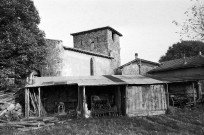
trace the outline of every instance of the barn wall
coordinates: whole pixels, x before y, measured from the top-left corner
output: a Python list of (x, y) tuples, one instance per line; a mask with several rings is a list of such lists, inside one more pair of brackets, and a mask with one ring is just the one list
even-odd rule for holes
[(93, 67), (95, 68), (94, 71), (94, 75), (106, 75), (113, 74), (113, 70), (111, 68), (111, 59), (100, 57), (90, 55), (82, 53), (74, 52), (75, 51), (64, 50), (63, 58), (62, 75), (65, 76), (90, 76), (91, 74), (91, 58), (95, 57), (94, 58), (94, 60)]
[(153, 115), (164, 114), (166, 109), (167, 109), (166, 100), (165, 89), (163, 85), (146, 85), (144, 86), (127, 86), (126, 93), (126, 114), (129, 116), (142, 116)]

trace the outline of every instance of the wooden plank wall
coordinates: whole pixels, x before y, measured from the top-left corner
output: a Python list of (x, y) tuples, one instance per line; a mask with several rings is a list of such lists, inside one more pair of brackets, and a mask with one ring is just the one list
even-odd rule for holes
[(164, 114), (167, 108), (166, 101), (165, 89), (163, 85), (147, 85), (143, 86), (127, 86), (126, 95), (126, 114), (129, 116), (140, 116), (153, 115)]

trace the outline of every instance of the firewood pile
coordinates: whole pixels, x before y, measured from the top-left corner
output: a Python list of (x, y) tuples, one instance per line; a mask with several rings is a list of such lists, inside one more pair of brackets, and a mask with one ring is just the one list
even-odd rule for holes
[(119, 116), (119, 112), (118, 114), (117, 110), (116, 106), (112, 107), (111, 106), (109, 103), (110, 102), (98, 101), (97, 102), (95, 101), (96, 102), (92, 103), (91, 113), (93, 117), (97, 117), (108, 116)]
[(15, 93), (10, 92), (8, 93), (3, 92), (5, 91), (1, 91), (0, 94), (0, 102), (2, 103), (7, 102), (11, 103), (15, 103)]
[(36, 94), (34, 93), (30, 93), (30, 97), (32, 109), (30, 111), (30, 115), (33, 116), (37, 116), (39, 111), (38, 108), (39, 110), (38, 106), (39, 108), (39, 103), (40, 105), (40, 112), (42, 116), (45, 116), (47, 113), (42, 104), (41, 99), (39, 102), (39, 99), (38, 99)]
[(21, 121), (10, 121), (0, 120), (0, 127), (8, 126), (16, 128), (21, 131), (28, 131), (30, 130), (39, 129), (44, 127), (56, 125), (54, 124), (58, 123), (62, 123), (62, 121), (59, 121), (59, 119), (55, 117), (31, 117), (28, 119), (24, 119), (26, 118), (19, 120)]

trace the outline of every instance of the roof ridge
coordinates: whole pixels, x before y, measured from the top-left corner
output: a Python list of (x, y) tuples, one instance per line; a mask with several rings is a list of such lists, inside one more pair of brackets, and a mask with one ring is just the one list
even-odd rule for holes
[(92, 55), (103, 57), (111, 59), (113, 59), (113, 57), (103, 54), (95, 52), (87, 51), (88, 50), (83, 50), (78, 48), (74, 48), (65, 46), (63, 46), (64, 49), (67, 50), (65, 49), (78, 52), (87, 54)]

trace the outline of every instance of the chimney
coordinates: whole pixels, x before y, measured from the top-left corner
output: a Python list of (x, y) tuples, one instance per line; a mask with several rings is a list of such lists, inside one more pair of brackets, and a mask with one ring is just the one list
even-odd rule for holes
[(138, 59), (138, 53), (135, 53), (135, 59)]

